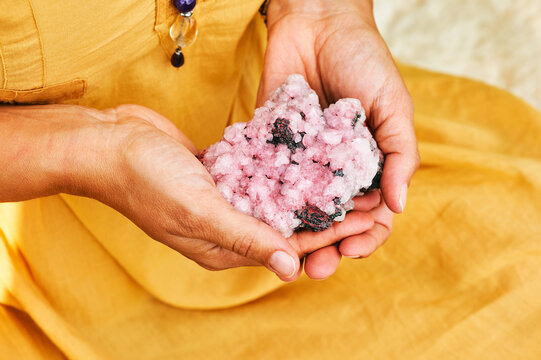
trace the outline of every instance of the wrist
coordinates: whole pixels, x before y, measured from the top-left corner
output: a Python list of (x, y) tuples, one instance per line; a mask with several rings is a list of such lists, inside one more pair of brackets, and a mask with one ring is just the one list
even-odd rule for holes
[(102, 145), (104, 139), (102, 127), (108, 125), (101, 121), (100, 112), (87, 108), (72, 106), (47, 105), (45, 106), (26, 106), (22, 107), (6, 106), (0, 108), (0, 140), (2, 147), (0, 154), (0, 163), (7, 165), (0, 174), (0, 201), (19, 201), (66, 192), (76, 194), (84, 194), (92, 191), (88, 189), (92, 182), (87, 180), (94, 174), (99, 174), (100, 157), (97, 152), (106, 151)]
[(337, 15), (341, 13), (351, 13), (352, 11), (363, 19), (373, 19), (373, 0), (342, 0), (338, 1), (312, 0), (269, 0), (267, 11), (267, 18), (273, 21), (287, 14), (298, 13), (296, 14), (313, 15), (319, 17)]
[(59, 151), (60, 155), (56, 161), (57, 180), (56, 185), (58, 192), (93, 198), (100, 200), (112, 193), (114, 174), (120, 162), (119, 149), (120, 140), (115, 131), (116, 123), (89, 120), (88, 124), (73, 129), (69, 134), (65, 134), (59, 139), (60, 145)]

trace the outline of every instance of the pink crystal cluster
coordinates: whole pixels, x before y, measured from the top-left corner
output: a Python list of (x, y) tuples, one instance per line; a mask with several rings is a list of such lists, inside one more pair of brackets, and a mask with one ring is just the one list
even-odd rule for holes
[(290, 75), (286, 81), (261, 108), (256, 109), (253, 119), (247, 123), (237, 123), (226, 128), (222, 141), (211, 146), (201, 154), (200, 159), (212, 176), (220, 193), (239, 211), (260, 219), (288, 237), (298, 228), (308, 228), (315, 231), (327, 229), (335, 221), (342, 221), (347, 211), (353, 208), (353, 197), (378, 186), (383, 162), (383, 156), (365, 123), (366, 115), (358, 99), (342, 99), (322, 111), (317, 94), (310, 87), (301, 75)]

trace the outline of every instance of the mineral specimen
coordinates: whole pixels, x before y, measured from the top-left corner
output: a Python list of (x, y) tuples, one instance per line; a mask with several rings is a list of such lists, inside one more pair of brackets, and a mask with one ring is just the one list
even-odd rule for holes
[(378, 187), (383, 165), (383, 156), (365, 123), (366, 115), (358, 99), (342, 99), (322, 111), (317, 94), (309, 86), (301, 75), (290, 75), (286, 81), (261, 108), (256, 109), (253, 119), (247, 123), (237, 123), (226, 128), (222, 141), (211, 146), (200, 155), (200, 159), (212, 176), (220, 193), (238, 210), (262, 220), (288, 237), (297, 229), (306, 228), (316, 231), (326, 230), (335, 221), (342, 221), (348, 211), (353, 208), (352, 197)]

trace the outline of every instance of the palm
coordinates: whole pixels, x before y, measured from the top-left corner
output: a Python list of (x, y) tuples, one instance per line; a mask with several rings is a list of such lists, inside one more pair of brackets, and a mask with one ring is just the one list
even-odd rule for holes
[[(158, 182), (153, 185), (171, 199), (171, 207), (180, 204), (198, 204), (192, 211), (197, 212), (194, 216), (204, 216), (212, 210), (204, 205), (209, 204), (215, 207), (218, 202), (224, 207), (231, 207), (217, 190), (212, 179), (207, 171), (192, 153), (172, 138), (160, 132), (148, 133), (147, 138), (141, 139), (141, 154), (147, 154), (141, 164), (143, 172), (159, 172), (162, 176), (154, 177), (147, 175), (145, 179), (154, 179)], [(241, 256), (212, 242), (196, 238), (183, 236), (182, 232), (172, 230), (172, 236), (167, 238), (166, 244), (176, 249), (188, 257), (195, 259), (206, 259), (200, 264), (210, 269), (217, 269), (240, 266), (262, 265)], [(329, 230), (317, 234), (307, 231), (293, 234), (288, 240), (301, 258), (346, 236), (369, 229), (373, 223), (371, 216), (356, 211), (349, 220), (336, 225)], [(218, 263), (220, 267), (211, 265)], [(242, 228), (242, 222), (237, 225)]]
[[(195, 156), (196, 150), (194, 145), (166, 119), (155, 113), (148, 117), (142, 116), (143, 109), (137, 108), (137, 116), (133, 116), (133, 109), (124, 107), (116, 110), (119, 124), (125, 122), (136, 129), (137, 136), (132, 139), (124, 149), (125, 155), (130, 161), (131, 173), (129, 187), (140, 191), (132, 191), (118, 203), (111, 205), (121, 211), (152, 237), (187, 256), (206, 268), (215, 270), (241, 266), (262, 265), (248, 256), (249, 247), (245, 252), (234, 247), (222, 246), (216, 239), (223, 238), (224, 234), (234, 234), (250, 228), (260, 231), (254, 235), (262, 240), (271, 232), (279, 237), (277, 232), (258, 220), (235, 211), (220, 194), (216, 188), (211, 176)], [(322, 233), (301, 232), (287, 239), (293, 249), (300, 257), (333, 243), (344, 237), (364, 231), (372, 226), (373, 222), (369, 215), (359, 213), (354, 215), (350, 221), (341, 223)], [(159, 222), (151, 214), (160, 213)], [(299, 275), (301, 267), (299, 271), (290, 281)]]
[[(304, 76), (312, 87), (318, 94), (323, 108), (343, 97), (354, 97), (360, 99), (370, 120), (385, 120), (386, 115), (370, 117), (370, 113), (374, 111), (385, 112), (386, 107), (390, 110), (398, 108), (396, 102), (410, 102), (407, 92), (384, 41), (375, 29), (366, 25), (349, 28), (336, 24), (338, 30), (313, 33), (317, 26), (314, 19), (297, 15), (289, 15), (278, 20), (270, 31), (261, 88), (258, 100), (259, 105), (292, 73), (298, 73)], [(374, 128), (382, 124), (370, 123)]]
[(347, 14), (330, 18), (329, 22), (323, 29), (320, 25), (320, 20), (303, 14), (288, 14), (269, 25), (269, 39), (265, 60), (265, 65), (258, 100), (258, 106), (292, 73), (298, 73), (304, 76), (312, 87), (319, 95), (321, 104), (324, 108), (341, 98), (351, 97), (360, 99), (367, 113), (368, 124), (391, 166), (386, 165), (382, 185), (386, 201), (373, 208), (368, 208), (365, 202), (355, 210), (366, 210), (375, 220), (374, 226), (368, 231), (345, 238), (338, 247), (328, 247), (315, 252), (307, 257), (305, 266), (308, 274), (315, 273), (333, 272), (331, 264), (339, 264), (340, 253), (351, 256), (367, 256), (383, 243), (389, 235), (392, 227), (393, 215), (389, 208), (400, 211), (396, 191), (392, 154), (396, 152), (395, 138), (399, 129), (392, 120), (397, 114), (406, 119), (412, 118), (411, 101), (390, 54), (375, 27), (362, 24), (349, 18)]

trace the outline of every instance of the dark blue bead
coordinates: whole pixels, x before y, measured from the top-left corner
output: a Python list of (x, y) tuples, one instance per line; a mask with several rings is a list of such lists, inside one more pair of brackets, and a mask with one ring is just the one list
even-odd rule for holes
[(179, 12), (185, 14), (192, 12), (196, 5), (196, 0), (173, 0), (174, 5)]

